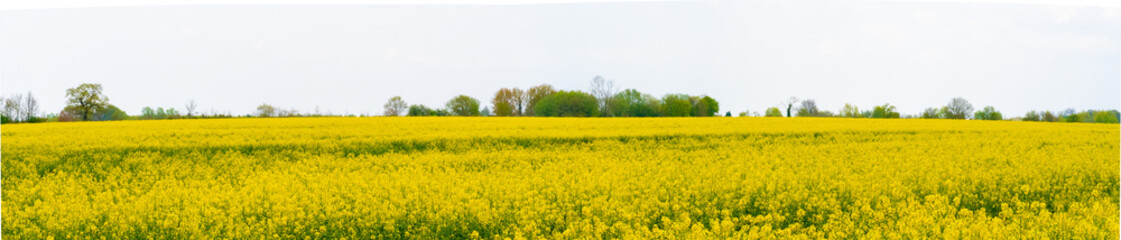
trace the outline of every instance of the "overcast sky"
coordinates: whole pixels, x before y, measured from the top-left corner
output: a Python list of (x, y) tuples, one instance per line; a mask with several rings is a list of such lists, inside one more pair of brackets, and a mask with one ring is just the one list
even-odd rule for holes
[(113, 104), (136, 116), (144, 106), (182, 109), (185, 103), (194, 98), (203, 112), (250, 114), (261, 102), (311, 113), (317, 106), (326, 113), (380, 114), (387, 98), (400, 94), (409, 103), (438, 107), (457, 94), (466, 94), (488, 103), (494, 92), (503, 86), (524, 88), (545, 83), (562, 89), (585, 90), (596, 74), (615, 81), (616, 85), (660, 96), (668, 93), (707, 94), (721, 102), (721, 112), (758, 111), (774, 106), (792, 96), (814, 100), (825, 110), (836, 111), (848, 102), (865, 109), (888, 102), (906, 114), (915, 114), (961, 95), (979, 108), (990, 105), (1010, 116), (1018, 116), (1029, 110), (1116, 109), (1121, 105), (1121, 8), (1114, 6), (1077, 6), (990, 3), (926, 2), (753, 2), (685, 1), (539, 4), (309, 5), (181, 5), (16, 9), (0, 10), (0, 95), (31, 92), (40, 100), (43, 111), (57, 113), (65, 105), (65, 89), (84, 83), (101, 83)]

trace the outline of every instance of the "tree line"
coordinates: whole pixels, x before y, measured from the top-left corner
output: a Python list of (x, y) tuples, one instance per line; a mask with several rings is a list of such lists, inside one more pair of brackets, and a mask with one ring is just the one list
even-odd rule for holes
[[(870, 110), (861, 110), (856, 106), (847, 103), (836, 113), (818, 108), (816, 103), (813, 99), (799, 100), (793, 97), (781, 104), (786, 108), (785, 116), (781, 107), (771, 107), (765, 110), (764, 114), (755, 113), (754, 116), (773, 117), (832, 117), (855, 118), (912, 118), (935, 119), (1005, 120), (1056, 122), (1116, 123), (1121, 119), (1121, 113), (1117, 110), (1086, 110), (1078, 113), (1073, 109), (1067, 109), (1056, 114), (1050, 111), (1030, 111), (1022, 117), (1006, 119), (1003, 114), (992, 106), (986, 106), (974, 112), (974, 106), (967, 100), (961, 97), (953, 98), (945, 106), (927, 108), (921, 113), (917, 115), (901, 115), (895, 106), (887, 103), (874, 107)], [(740, 112), (738, 116), (753, 116), (750, 112)], [(726, 116), (731, 116), (730, 112)]]
[(667, 94), (659, 98), (631, 89), (616, 91), (613, 82), (598, 76), (592, 80), (589, 91), (571, 90), (558, 90), (551, 85), (545, 84), (531, 87), (524, 90), (517, 88), (500, 88), (490, 100), (490, 106), (482, 106), (481, 100), (465, 95), (455, 96), (445, 104), (443, 108), (433, 108), (420, 104), (408, 105), (398, 96), (390, 98), (384, 106), (384, 116), (391, 116), (478, 116), (531, 116), (554, 117), (713, 117), (719, 110), (719, 104), (714, 98), (705, 95)]
[[(548, 84), (542, 84), (525, 89), (513, 88), (502, 88), (496, 91), (488, 104), (470, 96), (460, 95), (454, 96), (440, 108), (434, 108), (419, 104), (409, 104), (400, 96), (391, 97), (383, 106), (383, 116), (500, 116), (504, 117), (527, 116), (552, 117), (705, 117), (718, 116), (720, 109), (719, 102), (708, 95), (666, 94), (658, 97), (632, 89), (618, 90), (612, 81), (596, 76), (591, 81), (588, 91), (572, 90), (559, 90)], [(315, 113), (304, 114), (294, 109), (285, 109), (268, 104), (260, 104), (254, 113), (240, 116), (219, 113), (199, 114), (194, 100), (189, 101), (182, 112), (174, 108), (144, 107), (139, 115), (130, 115), (110, 103), (100, 84), (86, 83), (66, 90), (67, 105), (57, 114), (39, 115), (38, 101), (30, 92), (25, 95), (18, 94), (0, 99), (2, 123), (27, 123), (61, 121), (159, 120), (164, 119), (254, 117), (305, 117), (356, 116), (352, 114), (338, 115), (330, 113), (320, 113), (317, 106)], [(820, 109), (815, 100), (791, 97), (777, 106), (768, 108), (762, 113), (746, 111), (738, 113), (739, 117), (832, 117), (855, 118), (915, 118), (940, 119), (1006, 120), (1000, 111), (991, 106), (986, 106), (976, 111), (970, 102), (961, 97), (953, 98), (945, 106), (928, 108), (916, 115), (902, 115), (894, 105), (887, 103), (863, 110), (852, 104), (846, 104), (836, 112)], [(1077, 113), (1073, 108), (1057, 112), (1047, 111), (1030, 111), (1023, 116), (1007, 120), (1062, 122), (1117, 123), (1121, 116), (1117, 110), (1087, 110)], [(730, 118), (733, 114), (728, 111), (723, 115)]]

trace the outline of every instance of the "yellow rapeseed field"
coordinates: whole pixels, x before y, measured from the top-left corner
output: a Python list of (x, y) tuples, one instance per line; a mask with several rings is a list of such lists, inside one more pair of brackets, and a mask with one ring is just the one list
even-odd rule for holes
[(596, 239), (925, 239), (1119, 239), (1119, 124), (897, 119), (731, 118), (583, 119), (545, 118), (400, 118), (313, 118), (138, 121), (3, 125), (2, 132), (2, 233), (4, 239)]

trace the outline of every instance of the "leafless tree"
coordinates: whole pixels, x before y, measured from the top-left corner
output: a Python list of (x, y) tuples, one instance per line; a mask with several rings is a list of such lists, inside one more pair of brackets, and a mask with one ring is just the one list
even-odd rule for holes
[(965, 119), (969, 118), (971, 113), (973, 112), (973, 108), (972, 104), (965, 99), (961, 97), (957, 97), (952, 99), (950, 103), (945, 106), (947, 118), (954, 119)]
[(24, 116), (22, 106), (23, 99), (22, 95), (18, 94), (14, 94), (9, 97), (4, 99), (3, 104), (3, 115), (8, 116), (9, 119), (14, 122), (18, 122), (22, 121)]
[(26, 114), (26, 119), (30, 121), (34, 117), (39, 113), (38, 102), (31, 92), (27, 92), (29, 93), (24, 101), (24, 110)]
[(400, 116), (408, 107), (407, 103), (399, 96), (394, 96), (387, 101), (384, 105), (384, 116)]
[(602, 113), (608, 114), (612, 112), (607, 109), (609, 100), (616, 92), (613, 80), (607, 80), (602, 77), (598, 75), (593, 78), (591, 82), (590, 92), (598, 99), (600, 108)]
[(192, 99), (186, 104), (185, 108), (187, 112), (187, 117), (190, 118), (192, 117), (194, 112), (197, 107), (196, 101)]
[(813, 117), (819, 115), (819, 111), (817, 106), (815, 100), (811, 99), (805, 99), (807, 100), (802, 100), (800, 106), (798, 110), (798, 116)]

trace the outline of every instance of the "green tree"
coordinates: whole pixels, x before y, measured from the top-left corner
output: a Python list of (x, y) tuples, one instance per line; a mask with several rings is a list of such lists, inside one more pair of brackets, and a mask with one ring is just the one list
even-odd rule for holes
[(431, 116), (433, 111), (429, 108), (423, 105), (411, 105), (410, 107), (409, 105), (407, 116)]
[(974, 119), (979, 120), (1003, 120), (1002, 114), (993, 107), (991, 106), (986, 106), (981, 110), (974, 113)]
[(872, 114), (872, 118), (900, 118), (900, 114), (896, 109), (896, 107), (889, 104), (884, 104), (883, 106), (875, 106)]
[(1081, 122), (1083, 121), (1080, 115), (1081, 114), (1073, 113), (1075, 114), (1070, 114), (1063, 117), (1064, 122)]
[(95, 114), (95, 121), (112, 121), (125, 120), (129, 118), (126, 112), (111, 104), (107, 104), (105, 108)]
[(91, 120), (96, 112), (105, 108), (108, 104), (109, 98), (103, 94), (102, 84), (95, 84), (85, 83), (74, 88), (66, 89), (66, 95), (68, 98), (68, 106), (72, 106), (79, 114), (79, 118), (83, 121), (87, 121)]
[(693, 106), (693, 116), (709, 117), (714, 116), (719, 110), (719, 103), (714, 99), (707, 95), (698, 98)]
[(799, 100), (795, 97), (790, 97), (786, 102), (787, 107), (786, 110), (786, 117), (792, 117), (792, 108), (793, 110), (795, 104), (799, 102)]
[(1059, 119), (1055, 114), (1048, 110), (1043, 113), (1040, 119), (1041, 121), (1048, 122), (1055, 122), (1059, 120)]
[(1040, 114), (1035, 111), (1029, 111), (1029, 112), (1025, 114), (1025, 115), (1022, 119), (1022, 121), (1039, 121), (1042, 119), (1041, 118)]
[(634, 89), (627, 89), (617, 93), (610, 98), (608, 110), (615, 112), (611, 115), (622, 117), (651, 117), (659, 115), (660, 101), (656, 98), (647, 94), (644, 94)]
[(156, 115), (155, 110), (148, 106), (145, 106), (142, 110), (141, 119), (149, 120), (154, 119), (155, 119)]
[(181, 113), (180, 112), (173, 108), (168, 108), (166, 112), (167, 118), (168, 119), (177, 119), (181, 117)]
[(683, 94), (668, 94), (663, 97), (661, 101), (662, 109), (662, 115), (670, 117), (687, 117), (693, 114), (692, 104), (689, 100), (690, 96)]
[(861, 117), (860, 110), (856, 106), (846, 103), (842, 108), (839, 113), (838, 115), (842, 117), (851, 118), (857, 118)]
[(533, 115), (536, 113), (535, 108), (536, 104), (543, 99), (558, 92), (550, 85), (546, 84), (535, 86), (528, 89), (523, 97), (525, 104), (525, 115)]
[(523, 101), (525, 94), (522, 90), (515, 88), (512, 89), (508, 88), (503, 88), (496, 92), (494, 97), (491, 102), (494, 106), (493, 113), (496, 116), (518, 116), (522, 115)]
[(1098, 111), (1093, 114), (1094, 122), (1099, 123), (1118, 123), (1118, 119), (1116, 115), (1112, 112), (1108, 111)]
[[(263, 103), (257, 107), (256, 116), (259, 117), (276, 117), (277, 115), (277, 108), (271, 105)], [(156, 115), (158, 116), (159, 115), (159, 111), (157, 111)]]
[(480, 108), (480, 103), (477, 99), (464, 95), (458, 95), (447, 102), (445, 106), (450, 114), (457, 116), (478, 116), (480, 113), (479, 106)]
[(535, 111), (536, 116), (561, 117), (594, 117), (599, 116), (599, 101), (595, 96), (581, 91), (560, 91), (543, 99), (536, 104)]
[(940, 116), (940, 112), (938, 108), (926, 108), (922, 113), (920, 117), (920, 118), (929, 119), (936, 119), (941, 118)]
[(780, 109), (776, 107), (771, 107), (767, 109), (765, 113), (765, 117), (782, 117), (783, 115)]

